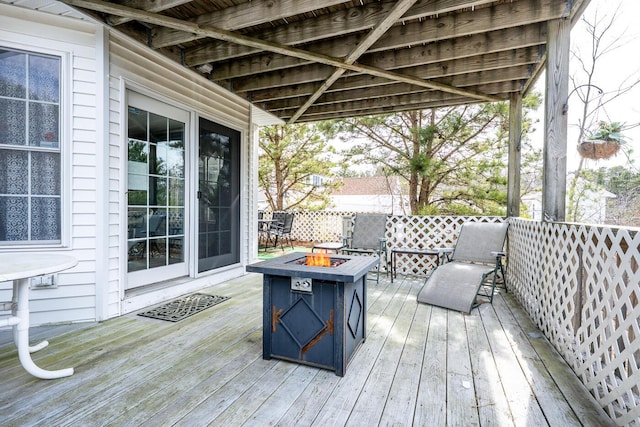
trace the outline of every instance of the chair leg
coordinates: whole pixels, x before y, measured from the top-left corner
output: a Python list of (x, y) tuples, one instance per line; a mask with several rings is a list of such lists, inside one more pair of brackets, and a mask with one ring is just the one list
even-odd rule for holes
[(506, 293), (508, 290), (506, 282), (506, 278), (503, 264), (501, 263), (500, 262), (500, 267), (502, 282)]
[(497, 278), (497, 271), (498, 270), (494, 271), (492, 281), (491, 293), (489, 299), (490, 297), (490, 302), (492, 305), (495, 290)]

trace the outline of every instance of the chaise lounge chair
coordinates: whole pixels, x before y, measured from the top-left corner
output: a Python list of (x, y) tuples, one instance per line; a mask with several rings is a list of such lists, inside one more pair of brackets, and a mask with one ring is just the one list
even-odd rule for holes
[(504, 271), (502, 265), (502, 258), (506, 255), (503, 251), (508, 227), (508, 223), (497, 224), (481, 223), (466, 223), (462, 227), (457, 241), (449, 262), (436, 267), (425, 283), (417, 297), (418, 302), (437, 306), (468, 313), (476, 306), (476, 299), (478, 295), (487, 297), (492, 303), (498, 272), (504, 277)]

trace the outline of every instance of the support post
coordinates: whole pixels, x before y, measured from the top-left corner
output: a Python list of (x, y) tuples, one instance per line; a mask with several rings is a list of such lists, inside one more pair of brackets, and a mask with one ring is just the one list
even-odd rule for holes
[(568, 94), (569, 66), (570, 36), (571, 22), (566, 19), (559, 19), (554, 21), (550, 21), (547, 26), (547, 49), (544, 140), (543, 157), (543, 178), (542, 201), (543, 221), (556, 221), (563, 222), (565, 218), (566, 176), (567, 166), (566, 162), (567, 150), (567, 116), (564, 107), (567, 102)]
[(520, 217), (520, 199), (521, 177), (520, 171), (521, 161), (522, 112), (522, 93), (511, 93), (510, 98), (509, 123), (509, 142), (508, 165), (507, 211), (507, 217)]

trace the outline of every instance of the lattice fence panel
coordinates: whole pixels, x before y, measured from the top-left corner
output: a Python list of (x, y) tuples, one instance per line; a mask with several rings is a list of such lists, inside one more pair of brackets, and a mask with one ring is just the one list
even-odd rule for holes
[[(458, 236), (460, 228), (465, 222), (484, 222), (497, 223), (505, 221), (500, 217), (475, 217), (453, 216), (390, 216), (387, 222), (387, 243), (389, 251), (393, 248), (426, 249), (449, 247), (453, 247)], [(436, 257), (428, 257), (404, 254), (397, 257), (397, 272), (405, 274), (427, 275), (436, 265), (437, 261)]]
[[(453, 247), (458, 236), (460, 226), (466, 222), (482, 222), (499, 223), (505, 220), (501, 217), (442, 216), (408, 216), (396, 215), (388, 217), (386, 229), (387, 245), (390, 254), (392, 248), (428, 249), (436, 247)], [(352, 228), (355, 212), (309, 211), (296, 211), (291, 235), (293, 239), (308, 242), (339, 242)], [(397, 258), (397, 272), (405, 274), (427, 275), (436, 265), (436, 258), (404, 254)], [(271, 212), (264, 212), (264, 219), (271, 219)]]
[(548, 338), (573, 368), (584, 384), (618, 425), (640, 425), (640, 288), (640, 233), (633, 229), (544, 223), (512, 218), (509, 233), (509, 259), (508, 286)]
[(297, 240), (309, 242), (338, 242), (342, 240), (344, 231), (343, 222), (345, 217), (350, 218), (354, 216), (354, 212), (309, 211), (299, 211), (295, 213), (295, 218), (292, 230), (292, 237)]
[[(458, 237), (460, 226), (466, 222), (503, 222), (505, 218), (497, 217), (434, 216), (390, 215), (387, 221), (387, 247), (390, 253), (392, 248), (428, 249), (436, 247), (453, 247)], [(296, 211), (291, 236), (294, 239), (307, 242), (338, 242), (352, 230), (355, 212), (305, 211)], [(397, 258), (397, 273), (406, 274), (427, 275), (436, 265), (436, 258), (403, 254)], [(271, 212), (264, 212), (265, 219), (271, 219)]]

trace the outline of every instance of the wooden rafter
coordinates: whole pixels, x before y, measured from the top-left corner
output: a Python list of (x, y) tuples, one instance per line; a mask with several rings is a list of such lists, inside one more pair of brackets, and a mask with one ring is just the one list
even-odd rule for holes
[[(326, 92), (315, 100), (314, 105), (322, 105), (338, 103), (346, 99), (355, 101), (364, 99), (412, 93), (418, 91), (427, 93), (425, 90), (409, 84), (401, 83), (392, 83), (386, 85), (370, 86), (347, 90)], [(489, 84), (505, 82), (517, 82), (521, 84), (529, 77), (530, 71), (528, 66), (511, 67), (507, 70), (492, 70), (475, 73), (443, 78), (441, 82), (461, 87), (476, 87)], [(264, 102), (261, 104), (271, 110), (278, 110), (295, 108), (304, 105), (305, 96), (282, 98), (268, 102)], [(508, 98), (506, 91), (500, 91), (501, 97)]]
[[(539, 58), (539, 48), (535, 46), (522, 49), (499, 52), (468, 58), (464, 61), (447, 61), (440, 63), (423, 65), (402, 70), (412, 75), (427, 79), (435, 79), (458, 76), (468, 74), (474, 76), (482, 72), (489, 72), (493, 70), (507, 70), (511, 67), (528, 67)], [(251, 97), (256, 102), (265, 102), (273, 100), (290, 98), (300, 96), (305, 96), (313, 92), (315, 88), (314, 83), (301, 83), (284, 86), (268, 87), (264, 89), (251, 91)], [(360, 89), (370, 89), (380, 86), (392, 84), (393, 82), (386, 79), (365, 75), (351, 75), (336, 82), (327, 92), (331, 93), (341, 91)]]
[[(121, 5), (133, 8), (153, 12), (159, 12), (191, 2), (193, 0), (125, 0)], [(116, 16), (109, 19), (109, 22), (113, 25), (119, 25), (130, 21), (131, 19), (127, 17)]]
[[(510, 28), (519, 28), (525, 25), (539, 23), (564, 16), (566, 12), (562, 3), (546, 0), (540, 7), (532, 0), (526, 0), (523, 5), (519, 2), (501, 4), (495, 7), (482, 9), (474, 12), (466, 12), (453, 16), (445, 16), (394, 27), (381, 36), (377, 42), (366, 51), (369, 54), (414, 46), (420, 46), (486, 33), (488, 25), (492, 31)], [(277, 29), (260, 32), (255, 37), (287, 45), (293, 45), (310, 42), (305, 49), (336, 57), (345, 57), (347, 53), (362, 42), (361, 37), (357, 32), (371, 27), (369, 16), (379, 16), (372, 12), (368, 14), (359, 14), (349, 20), (350, 33), (336, 40), (336, 31), (323, 33), (321, 29), (329, 24), (312, 23), (297, 31)], [(213, 42), (201, 47), (196, 47), (185, 50), (185, 63), (190, 66), (213, 62), (219, 63), (230, 59), (234, 70), (247, 70), (257, 60), (246, 55), (257, 53), (256, 49), (250, 49), (240, 46), (230, 49), (226, 42)], [(280, 60), (272, 55), (268, 66), (260, 71), (267, 72), (272, 69), (303, 65), (299, 59), (288, 57)]]
[(412, 76), (408, 76), (367, 65), (349, 64), (340, 59), (278, 44), (253, 38), (210, 26), (203, 26), (190, 22), (153, 13), (130, 8), (98, 0), (61, 0), (69, 5), (95, 11), (128, 17), (143, 22), (194, 33), (206, 37), (216, 38), (221, 40), (253, 47), (263, 50), (308, 60), (338, 68), (342, 68), (353, 71), (413, 84), (430, 89), (435, 89), (475, 99), (479, 101), (487, 101), (492, 102), (501, 100), (494, 97), (441, 84), (420, 79)]
[[(285, 18), (292, 15), (306, 13), (322, 7), (327, 7), (342, 3), (345, 0), (257, 0), (202, 15), (190, 21), (201, 26), (209, 26), (232, 31), (241, 29)], [(167, 27), (156, 29), (153, 34), (153, 42), (156, 47), (162, 47), (180, 44), (206, 37), (204, 35), (182, 31)]]
[[(376, 42), (417, 0), (400, 0), (384, 18), (372, 29), (359, 46), (355, 48), (345, 57), (344, 62), (347, 64), (352, 64)], [(343, 75), (346, 69), (340, 68), (335, 70), (329, 78), (323, 82), (320, 86), (298, 109), (289, 119), (289, 123), (293, 123), (334, 83)]]
[[(543, 45), (546, 40), (546, 27), (534, 26), (525, 30), (519, 29), (508, 29), (480, 35), (468, 37), (465, 44), (447, 41), (430, 46), (420, 46), (400, 51), (385, 52), (374, 55), (366, 55), (360, 58), (360, 63), (389, 70), (398, 70), (397, 73), (426, 78), (426, 76), (410, 74), (406, 71), (407, 67), (414, 67), (418, 65), (441, 64), (445, 61), (450, 61), (480, 56), (484, 62), (483, 56), (491, 53), (508, 52), (518, 49)], [(257, 76), (246, 78), (234, 79), (234, 90), (238, 92), (256, 91), (273, 87), (316, 81), (326, 79), (327, 67), (323, 64), (313, 64), (302, 67), (297, 67), (295, 75), (283, 82), (281, 71), (273, 73), (261, 73)]]
[(462, 103), (510, 100), (514, 93), (526, 94), (544, 68), (547, 57), (548, 24), (560, 20), (575, 21), (589, 0), (206, 0), (61, 0), (78, 8), (169, 58), (285, 120), (306, 121), (349, 114), (370, 114), (433, 106), (456, 105)]
[[(473, 98), (465, 97), (455, 94), (451, 94), (438, 91), (432, 91), (424, 90), (420, 92), (414, 91), (408, 94), (394, 95), (386, 95), (379, 97), (369, 97), (359, 100), (349, 100), (330, 104), (320, 105), (315, 105), (309, 108), (306, 115), (308, 120), (315, 120), (314, 115), (321, 114), (327, 115), (331, 114), (333, 118), (339, 117), (359, 115), (358, 112), (364, 112), (375, 108), (381, 109), (394, 107), (394, 110), (403, 105), (408, 107), (412, 106), (415, 108), (407, 108), (407, 110), (423, 108), (420, 105), (426, 105), (440, 107), (448, 105), (450, 100), (466, 100), (460, 103), (478, 103)], [(517, 91), (521, 86), (521, 82), (505, 82), (501, 83), (478, 86), (489, 93), (496, 92), (502, 92), (507, 93)], [(293, 109), (283, 109), (279, 111), (282, 118), (287, 119), (297, 110)]]

